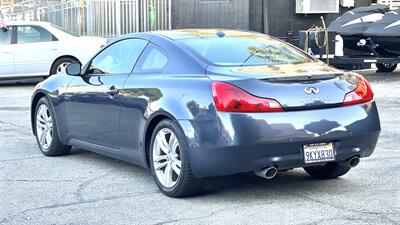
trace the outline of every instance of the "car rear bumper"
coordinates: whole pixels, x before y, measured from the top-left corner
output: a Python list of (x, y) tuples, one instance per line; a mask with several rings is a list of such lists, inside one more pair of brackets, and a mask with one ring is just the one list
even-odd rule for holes
[(204, 115), (191, 120), (183, 120), (179, 121), (187, 138), (189, 146), (189, 158), (194, 176), (201, 177), (218, 176), (259, 170), (267, 166), (274, 166), (281, 170), (307, 166), (304, 162), (302, 151), (304, 144), (328, 142), (332, 142), (336, 153), (336, 161), (346, 160), (354, 156), (365, 157), (370, 156), (373, 152), (377, 142), (381, 128), (376, 104), (372, 101), (367, 103), (344, 107), (273, 113), (233, 113), (217, 112), (216, 116)]

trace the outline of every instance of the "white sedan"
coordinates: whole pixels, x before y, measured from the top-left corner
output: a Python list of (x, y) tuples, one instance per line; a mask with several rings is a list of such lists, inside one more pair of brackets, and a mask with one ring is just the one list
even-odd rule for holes
[(0, 79), (11, 78), (47, 76), (60, 73), (64, 73), (66, 65), (72, 62), (77, 61), (84, 64), (106, 43), (106, 39), (94, 37), (79, 37), (72, 34), (55, 25), (45, 22), (7, 22), (8, 32), (4, 29), (0, 29)]

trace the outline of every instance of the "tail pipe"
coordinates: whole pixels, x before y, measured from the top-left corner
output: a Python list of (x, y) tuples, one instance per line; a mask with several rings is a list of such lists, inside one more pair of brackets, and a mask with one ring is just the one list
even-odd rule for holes
[(267, 167), (261, 170), (257, 171), (255, 171), (255, 174), (258, 176), (262, 177), (266, 179), (271, 179), (275, 177), (278, 171), (276, 167), (270, 166)]
[(340, 164), (344, 166), (351, 167), (351, 168), (355, 167), (359, 164), (360, 160), (361, 159), (357, 156), (355, 156), (351, 158), (341, 162)]
[(350, 158), (347, 163), (348, 163), (348, 166), (352, 167), (352, 168), (357, 166), (359, 164), (360, 160), (361, 159), (357, 156)]

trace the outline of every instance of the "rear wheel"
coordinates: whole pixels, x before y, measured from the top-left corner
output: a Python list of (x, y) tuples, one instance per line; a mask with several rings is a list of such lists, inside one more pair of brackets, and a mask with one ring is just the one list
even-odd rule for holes
[(183, 197), (198, 194), (202, 189), (204, 183), (204, 179), (197, 179), (192, 173), (188, 155), (188, 146), (185, 137), (175, 122), (168, 120), (162, 120), (155, 128), (152, 136), (149, 154), (151, 171), (157, 185), (162, 193), (171, 197)]
[(38, 102), (35, 112), (35, 129), (36, 139), (40, 149), (43, 154), (47, 156), (59, 156), (64, 155), (69, 153), (71, 147), (63, 144), (59, 139), (57, 130), (57, 126), (52, 108), (49, 101), (46, 97), (42, 97)]
[(51, 69), (50, 74), (51, 75), (62, 74), (66, 74), (66, 67), (71, 63), (76, 61), (76, 60), (70, 57), (63, 57), (55, 61)]
[(377, 65), (376, 63), (377, 71), (380, 72), (392, 72), (397, 68), (397, 64), (382, 63), (378, 63)]
[(351, 168), (351, 167), (332, 162), (322, 166), (318, 166), (304, 167), (304, 170), (312, 177), (318, 179), (333, 179), (341, 176), (347, 173)]

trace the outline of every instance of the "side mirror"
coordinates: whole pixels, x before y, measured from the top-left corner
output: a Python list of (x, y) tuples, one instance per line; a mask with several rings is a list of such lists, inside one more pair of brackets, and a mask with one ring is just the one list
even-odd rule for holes
[(81, 74), (81, 65), (82, 67), (81, 63), (77, 62), (74, 62), (72, 63), (68, 65), (67, 65), (66, 69), (66, 73), (69, 75), (74, 76), (80, 76)]

